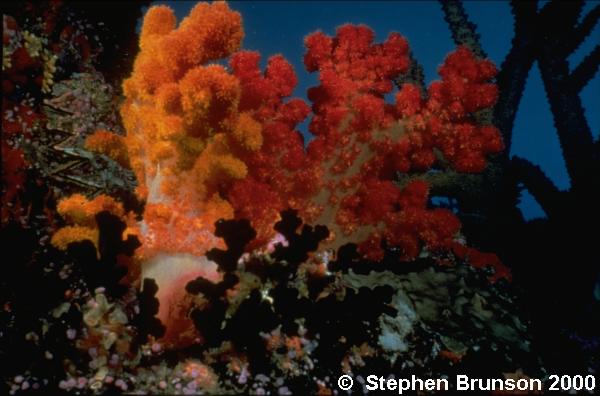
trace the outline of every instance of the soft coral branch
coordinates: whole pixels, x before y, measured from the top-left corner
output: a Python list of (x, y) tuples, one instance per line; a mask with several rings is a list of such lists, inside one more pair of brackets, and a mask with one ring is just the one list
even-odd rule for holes
[[(448, 56), (439, 70), (442, 79), (430, 85), (426, 94), (412, 84), (402, 84), (394, 104), (386, 103), (385, 96), (393, 90), (393, 81), (408, 72), (411, 64), (409, 46), (403, 37), (393, 32), (384, 43), (374, 43), (374, 32), (366, 26), (341, 25), (333, 38), (320, 32), (307, 36), (304, 62), (307, 70), (319, 73), (319, 85), (309, 90), (313, 115), (309, 128), (316, 138), (305, 148), (296, 126), (308, 116), (309, 107), (300, 99), (288, 99), (298, 81), (292, 67), (281, 55), (269, 58), (265, 71), (259, 69), (260, 54), (245, 51), (234, 54), (230, 60), (231, 73), (221, 66), (202, 63), (231, 53), (242, 34), (237, 30), (239, 16), (222, 5), (198, 5), (177, 29), (168, 8), (151, 8), (142, 30), (141, 49), (131, 78), (124, 83), (127, 99), (122, 111), (128, 132), (126, 139), (130, 161), (140, 180), (140, 195), (148, 200), (144, 217), (145, 247), (151, 255), (161, 251), (201, 253), (219, 242), (211, 236), (216, 218), (247, 217), (259, 234), (255, 244), (265, 244), (273, 235), (272, 226), (283, 209), (294, 207), (308, 221), (332, 225), (331, 248), (349, 241), (371, 246), (369, 254), (380, 257), (382, 240), (401, 245), (409, 259), (416, 256), (422, 245), (434, 249), (442, 247), (460, 228), (452, 213), (427, 209), (427, 192), (418, 207), (404, 207), (400, 201), (403, 191), (393, 183), (398, 173), (428, 170), (442, 159), (459, 172), (478, 173), (486, 167), (486, 156), (499, 152), (503, 146), (498, 130), (490, 125), (479, 125), (472, 121), (474, 113), (492, 107), (497, 98), (497, 87), (489, 81), (497, 74), (494, 65), (463, 46)], [(203, 37), (207, 30), (221, 31), (228, 37), (209, 46)], [(212, 15), (216, 21), (200, 29), (200, 15)], [(414, 226), (414, 235), (400, 240), (394, 234)], [(189, 36), (200, 35), (201, 45), (188, 43)], [(197, 51), (196, 63), (191, 64), (186, 51)], [(186, 235), (178, 234), (185, 224)]]
[[(130, 165), (139, 180), (138, 195), (147, 202), (139, 229), (142, 242), (143, 277), (156, 278), (161, 305), (157, 316), (167, 325), (166, 337), (177, 341), (190, 323), (181, 301), (182, 285), (201, 275), (209, 284), (220, 278), (206, 253), (224, 245), (215, 228), (218, 219), (247, 219), (258, 235), (245, 249), (266, 248), (277, 238), (274, 228), (282, 211), (292, 207), (308, 224), (326, 224), (331, 232), (320, 248), (335, 250), (346, 243), (355, 243), (366, 258), (381, 259), (384, 245), (399, 250), (403, 260), (413, 260), (424, 252), (450, 252), (462, 224), (450, 210), (429, 207), (429, 183), (416, 179), (401, 187), (396, 183), (398, 174), (408, 175), (441, 167), (464, 173), (479, 173), (486, 168), (488, 157), (502, 151), (503, 141), (496, 127), (478, 122), (476, 114), (490, 109), (498, 98), (498, 89), (492, 82), (497, 68), (464, 45), (447, 56), (439, 70), (441, 78), (426, 89), (404, 82), (391, 104), (385, 98), (414, 65), (406, 39), (394, 32), (382, 43), (374, 42), (375, 33), (366, 26), (342, 25), (333, 37), (317, 32), (306, 37), (305, 69), (318, 73), (319, 84), (307, 91), (313, 107), (298, 99), (290, 97), (298, 81), (291, 65), (279, 54), (268, 59), (264, 71), (259, 66), (259, 53), (239, 50), (243, 33), (240, 15), (221, 2), (197, 5), (177, 27), (173, 12), (165, 6), (150, 7), (142, 27), (139, 52), (130, 78), (123, 83), (125, 102), (120, 109), (127, 134), (123, 140)], [(115, 147), (121, 140), (100, 134), (89, 145), (108, 153), (123, 153)], [(306, 147), (297, 126), (313, 111), (309, 129), (315, 137)], [(229, 57), (229, 68), (216, 62)]]

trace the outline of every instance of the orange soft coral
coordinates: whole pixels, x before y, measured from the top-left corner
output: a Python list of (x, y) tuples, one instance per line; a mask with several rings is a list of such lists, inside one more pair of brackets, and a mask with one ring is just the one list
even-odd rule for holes
[[(225, 3), (202, 4), (196, 6), (176, 29), (170, 11), (164, 7), (150, 8), (143, 25), (139, 52), (131, 77), (123, 83), (126, 100), (121, 110), (127, 133), (125, 141), (131, 165), (139, 181), (138, 194), (148, 202), (142, 235), (153, 249), (145, 249), (150, 256), (162, 248), (195, 254), (215, 247), (216, 241), (201, 235), (204, 243), (189, 250), (188, 243), (176, 239), (173, 219), (189, 218), (190, 225), (198, 218), (203, 218), (203, 226), (210, 230), (216, 220), (242, 214), (244, 208), (231, 204), (245, 202), (229, 192), (239, 183), (251, 176), (263, 187), (282, 197), (282, 205), (275, 207), (277, 211), (293, 203), (308, 202), (308, 196), (297, 196), (300, 191), (316, 192), (317, 182), (313, 180), (307, 185), (309, 178), (315, 179), (316, 170), (309, 168), (302, 177), (296, 177), (292, 172), (305, 163), (303, 145), (295, 126), (306, 117), (309, 108), (302, 102), (294, 99), (285, 104), (282, 99), (290, 95), (297, 81), (291, 65), (280, 56), (271, 58), (264, 74), (258, 70), (258, 57), (251, 53), (236, 54), (231, 62), (233, 73), (219, 65), (209, 63), (230, 55), (238, 49), (243, 35), (240, 15), (230, 10)], [(169, 205), (174, 212), (169, 221), (153, 224), (153, 202)], [(251, 218), (254, 226), (264, 231), (259, 239), (265, 241), (272, 233), (273, 216)], [(271, 155), (280, 156), (280, 160), (269, 159)], [(270, 202), (255, 202), (269, 207)], [(248, 183), (237, 186), (237, 192)], [(264, 213), (263, 208), (252, 213)], [(219, 204), (214, 205), (217, 196)]]
[[(141, 238), (148, 240), (146, 252), (149, 256), (161, 250), (202, 253), (216, 244), (213, 239), (205, 237), (205, 232), (199, 232), (198, 238), (177, 238), (178, 231), (174, 224), (197, 224), (200, 217), (203, 230), (210, 231), (214, 222), (220, 218), (233, 215), (229, 205), (213, 204), (213, 198), (226, 182), (244, 178), (247, 173), (247, 166), (234, 151), (238, 148), (257, 149), (261, 143), (261, 127), (248, 116), (240, 117), (237, 108), (240, 96), (239, 81), (222, 66), (209, 63), (230, 55), (239, 48), (243, 35), (240, 15), (232, 10), (224, 3), (199, 3), (178, 26), (171, 10), (163, 6), (151, 7), (144, 20), (140, 41), (141, 51), (136, 59), (132, 76), (123, 83), (126, 99), (121, 111), (127, 132), (125, 143), (132, 168), (137, 176), (139, 196), (148, 202)], [(153, 225), (155, 203), (169, 205), (173, 213), (169, 218)], [(193, 227), (188, 231), (193, 234), (198, 227)], [(200, 244), (192, 248), (192, 242)]]
[(91, 200), (80, 194), (74, 194), (69, 197), (63, 199), (58, 202), (57, 211), (64, 218), (68, 225), (57, 230), (52, 237), (51, 242), (58, 249), (65, 250), (70, 243), (89, 240), (97, 246), (99, 233), (95, 218), (100, 212), (108, 212), (121, 218), (128, 226), (123, 236), (124, 241), (130, 234), (137, 235), (138, 233), (134, 218), (132, 214), (126, 214), (122, 204), (111, 197), (104, 195), (100, 195)]
[[(410, 60), (407, 40), (393, 32), (384, 43), (374, 43), (374, 32), (366, 26), (343, 25), (333, 38), (319, 32), (306, 37), (307, 52), (304, 59), (307, 70), (319, 72), (319, 85), (309, 90), (313, 114), (309, 129), (316, 137), (306, 148), (297, 127), (311, 111), (301, 99), (288, 99), (298, 81), (291, 65), (280, 55), (269, 58), (265, 71), (259, 68), (260, 54), (242, 51), (230, 57), (230, 69), (210, 63), (235, 52), (243, 35), (240, 17), (223, 3), (197, 5), (177, 28), (170, 11), (163, 7), (151, 8), (142, 28), (141, 48), (131, 77), (124, 84), (127, 99), (121, 110), (127, 132), (125, 143), (140, 185), (138, 193), (149, 202), (148, 211), (156, 201), (176, 211), (170, 218), (201, 218), (208, 223), (232, 216), (247, 217), (258, 232), (256, 244), (266, 243), (273, 235), (272, 226), (280, 210), (293, 206), (306, 221), (325, 223), (338, 238), (330, 247), (334, 248), (346, 242), (360, 243), (365, 254), (374, 258), (381, 255), (380, 241), (386, 240), (402, 247), (406, 258), (414, 258), (421, 248), (438, 249), (447, 247), (460, 225), (449, 211), (427, 209), (427, 193), (417, 208), (399, 202), (407, 194), (393, 183), (397, 173), (428, 170), (437, 162), (436, 151), (461, 172), (479, 172), (485, 167), (486, 156), (503, 148), (499, 133), (493, 126), (475, 125), (470, 114), (494, 105), (498, 89), (488, 81), (497, 71), (489, 61), (477, 59), (468, 49), (462, 47), (448, 57), (440, 69), (441, 81), (432, 83), (426, 99), (415, 85), (403, 84), (393, 105), (385, 102), (385, 95), (393, 90), (392, 81), (408, 70)], [(154, 249), (166, 248), (191, 253), (185, 242), (176, 240), (172, 219), (157, 228), (148, 222), (155, 217), (150, 212), (146, 219), (146, 234)], [(193, 249), (194, 254), (210, 249), (216, 242), (202, 235), (207, 244)], [(215, 196), (223, 203), (208, 209)]]
[[(405, 260), (415, 259), (420, 253), (452, 250), (461, 223), (450, 210), (429, 208), (428, 184), (415, 179), (401, 187), (396, 183), (398, 174), (427, 171), (440, 162), (462, 172), (479, 172), (485, 167), (487, 156), (502, 150), (502, 141), (495, 126), (475, 124), (473, 113), (493, 106), (498, 89), (489, 81), (497, 71), (489, 61), (476, 58), (467, 48), (460, 48), (449, 56), (440, 68), (441, 81), (432, 83), (425, 96), (415, 85), (403, 84), (392, 103), (385, 102), (393, 87), (393, 81), (408, 71), (410, 62), (408, 43), (401, 35), (392, 32), (383, 43), (374, 43), (375, 33), (366, 26), (343, 25), (333, 38), (320, 32), (307, 36), (304, 62), (308, 72), (319, 72), (319, 85), (307, 91), (313, 108), (300, 99), (290, 97), (298, 81), (292, 66), (279, 54), (268, 59), (262, 71), (258, 52), (238, 51), (243, 35), (240, 15), (221, 2), (198, 4), (177, 27), (173, 12), (164, 6), (150, 8), (143, 23), (139, 51), (131, 76), (123, 84), (125, 100), (120, 110), (127, 133), (123, 140), (131, 166), (137, 177), (139, 198), (146, 200), (145, 212), (139, 228), (147, 271), (156, 271), (164, 316), (176, 330), (179, 319), (166, 315), (174, 303), (174, 294), (193, 272), (208, 278), (216, 276), (203, 254), (224, 242), (213, 234), (216, 220), (236, 217), (249, 219), (258, 236), (249, 248), (265, 246), (274, 235), (273, 227), (282, 209), (295, 208), (306, 222), (327, 225), (333, 236), (325, 243), (331, 250), (352, 241), (367, 258), (381, 259), (384, 244), (398, 249)], [(309, 129), (315, 137), (306, 147), (298, 127), (312, 113)], [(219, 62), (229, 56), (229, 68)], [(73, 209), (71, 216), (86, 217)]]
[(176, 18), (172, 10), (168, 6), (158, 6), (150, 7), (144, 18), (144, 23), (141, 30), (140, 37), (140, 46), (143, 47), (157, 40), (158, 37), (163, 36), (175, 29), (176, 25)]
[(98, 243), (98, 230), (90, 227), (80, 226), (67, 226), (60, 229), (55, 233), (53, 235), (51, 239), (51, 244), (55, 247), (61, 250), (66, 250), (69, 244), (82, 241), (89, 240), (97, 247)]
[(129, 166), (129, 160), (123, 137), (105, 130), (97, 130), (86, 138), (85, 146), (88, 150), (105, 155), (112, 159), (122, 166), (128, 168)]
[(74, 194), (69, 197), (59, 201), (57, 209), (59, 214), (64, 217), (66, 221), (76, 225), (91, 226), (95, 225), (95, 215), (103, 211), (107, 211), (119, 217), (124, 217), (124, 210), (122, 204), (111, 197), (104, 195), (100, 195), (90, 201), (84, 196), (80, 194)]

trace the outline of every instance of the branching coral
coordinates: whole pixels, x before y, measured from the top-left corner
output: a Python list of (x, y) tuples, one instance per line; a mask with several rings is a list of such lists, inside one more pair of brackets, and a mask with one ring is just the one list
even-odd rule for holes
[[(423, 244), (432, 249), (448, 247), (460, 224), (448, 211), (427, 209), (427, 187), (417, 183), (403, 191), (393, 184), (397, 173), (450, 165), (462, 172), (480, 172), (485, 166), (485, 155), (502, 150), (500, 135), (494, 127), (475, 125), (470, 115), (493, 105), (497, 94), (494, 84), (487, 83), (496, 73), (490, 61), (477, 59), (468, 49), (462, 47), (448, 57), (440, 69), (442, 80), (432, 84), (425, 99), (414, 85), (405, 84), (396, 95), (396, 104), (387, 104), (383, 96), (393, 90), (392, 80), (409, 70), (409, 54), (407, 40), (394, 33), (383, 44), (373, 44), (374, 33), (365, 26), (342, 25), (334, 38), (318, 32), (307, 37), (306, 69), (319, 72), (320, 85), (309, 90), (314, 115), (309, 128), (316, 138), (305, 148), (301, 135), (294, 129), (309, 115), (309, 107), (299, 99), (286, 100), (297, 83), (292, 66), (279, 55), (269, 59), (264, 73), (259, 68), (260, 55), (254, 52), (238, 52), (230, 58), (231, 73), (223, 66), (206, 63), (228, 55), (238, 48), (242, 35), (240, 17), (224, 4), (199, 4), (177, 29), (172, 11), (164, 7), (153, 7), (146, 17), (140, 41), (141, 49), (131, 78), (124, 83), (127, 99), (122, 111), (128, 133), (126, 142), (132, 166), (140, 180), (139, 194), (148, 201), (145, 218), (148, 252), (186, 252), (199, 255), (219, 242), (212, 236), (212, 225), (218, 218), (248, 218), (258, 233), (258, 243), (268, 241), (280, 210), (290, 207), (298, 209), (306, 220), (333, 225), (333, 249), (348, 241), (362, 243), (364, 252), (374, 258), (382, 256), (381, 240), (403, 249), (407, 258), (414, 258)], [(207, 40), (209, 32), (220, 32), (219, 42)]]
[[(400, 190), (394, 183), (397, 174), (451, 166), (460, 171), (477, 172), (485, 168), (485, 155), (501, 151), (502, 145), (498, 131), (493, 126), (477, 126), (471, 120), (471, 113), (493, 106), (496, 95), (495, 85), (485, 82), (494, 76), (495, 69), (489, 61), (476, 59), (467, 48), (460, 48), (449, 56), (440, 68), (441, 80), (431, 84), (426, 101), (414, 84), (404, 84), (396, 95), (394, 105), (385, 103), (383, 95), (392, 89), (390, 80), (408, 69), (407, 43), (393, 34), (382, 47), (371, 44), (373, 33), (366, 28), (345, 26), (339, 29), (336, 39), (319, 33), (309, 36), (306, 41), (308, 51), (304, 61), (308, 70), (319, 70), (321, 84), (309, 92), (315, 114), (310, 129), (317, 137), (308, 147), (309, 154), (329, 163), (325, 170), (330, 175), (325, 214), (338, 206), (337, 213), (319, 217), (318, 221), (328, 225), (337, 223), (339, 230), (350, 240), (361, 243), (361, 250), (372, 258), (382, 258), (381, 241), (401, 248), (408, 259), (416, 257), (423, 245), (429, 249), (448, 248), (460, 225), (452, 213), (441, 209), (427, 210), (428, 185), (416, 180)], [(397, 52), (392, 60), (378, 59), (379, 52), (392, 53)], [(381, 69), (370, 65), (373, 57)], [(403, 61), (393, 65), (399, 56)]]
[[(113, 391), (192, 393), (335, 393), (333, 379), (346, 372), (358, 378), (376, 371), (427, 377), (470, 371), (489, 378), (499, 376), (498, 368), (539, 367), (538, 378), (545, 370), (530, 349), (527, 324), (518, 319), (519, 304), (506, 293), (511, 274), (495, 254), (480, 252), (467, 244), (466, 239), (487, 247), (504, 231), (523, 237), (525, 229), (514, 229), (496, 208), (508, 189), (518, 192), (500, 157), (486, 170), (488, 160), (504, 146), (490, 110), (500, 96), (494, 119), (510, 145), (510, 125), (528, 69), (537, 55), (549, 96), (560, 109), (581, 109), (576, 94), (591, 76), (597, 50), (569, 73), (562, 50), (578, 46), (562, 37), (542, 43), (536, 29), (517, 29), (514, 48), (497, 80), (501, 93), (491, 82), (497, 72), (468, 30), (459, 1), (443, 2), (458, 47), (439, 69), (441, 79), (426, 87), (422, 71), (403, 38), (394, 32), (382, 43), (374, 42), (374, 32), (364, 26), (341, 26), (333, 37), (319, 32), (306, 37), (305, 67), (318, 75), (318, 84), (308, 92), (309, 103), (291, 97), (298, 80), (291, 65), (279, 54), (268, 59), (262, 69), (258, 52), (238, 51), (243, 35), (240, 16), (223, 3), (199, 4), (179, 26), (173, 12), (165, 6), (151, 7), (142, 27), (139, 53), (131, 76), (124, 84), (123, 131), (112, 111), (119, 100), (91, 64), (97, 55), (79, 22), (50, 35), (57, 23), (56, 15), (17, 33), (13, 21), (4, 17), (2, 129), (10, 139), (2, 142), (4, 224), (16, 250), (2, 282), (3, 309), (0, 321), (7, 325), (0, 347), (13, 363), (7, 383), (12, 393), (54, 385), (73, 393)], [(514, 160), (533, 195), (555, 198), (541, 202), (554, 228), (572, 218), (560, 205), (581, 196), (593, 203), (593, 184), (575, 180), (593, 167), (585, 122), (579, 122), (582, 139), (564, 138), (573, 190), (562, 193), (524, 160)], [(535, 16), (541, 26), (555, 26), (558, 20), (572, 20), (560, 26), (589, 30), (599, 14), (593, 11), (578, 24), (578, 11), (564, 17), (554, 1), (539, 12), (517, 3), (514, 14), (524, 22)], [(57, 183), (75, 183), (77, 194), (60, 201), (56, 210), (51, 192)], [(139, 198), (145, 201), (135, 219), (129, 211), (138, 203), (124, 192), (134, 192), (129, 171), (137, 173)], [(59, 50), (65, 44), (78, 54), (73, 66), (83, 74), (64, 67), (70, 50)], [(308, 118), (313, 140), (306, 144), (298, 126)], [(514, 84), (506, 79), (519, 57), (523, 61)], [(450, 185), (476, 202), (464, 202), (446, 189)], [(575, 87), (565, 94), (556, 88), (562, 80)], [(452, 197), (447, 206), (430, 196)], [(483, 223), (494, 232), (474, 232)], [(465, 218), (465, 239), (457, 216)], [(46, 232), (62, 225), (51, 239)], [(568, 205), (580, 213), (585, 205)]]
[[(411, 60), (407, 41), (395, 32), (384, 43), (374, 44), (374, 32), (366, 26), (343, 25), (332, 38), (320, 32), (307, 36), (304, 62), (308, 72), (319, 72), (319, 84), (307, 92), (313, 107), (309, 129), (315, 137), (306, 147), (297, 127), (312, 111), (301, 99), (289, 99), (298, 80), (292, 67), (281, 55), (271, 57), (261, 72), (258, 52), (238, 51), (243, 35), (241, 17), (224, 3), (198, 4), (179, 25), (168, 6), (151, 7), (145, 17), (140, 38), (140, 48), (131, 77), (123, 83), (126, 98), (121, 111), (127, 134), (123, 140), (131, 166), (138, 179), (138, 196), (147, 201), (140, 229), (143, 244), (142, 253), (155, 278), (167, 277), (169, 281), (159, 281), (160, 317), (178, 310), (169, 290), (188, 281), (193, 274), (218, 279), (202, 256), (210, 249), (223, 246), (213, 229), (217, 219), (248, 219), (258, 236), (247, 248), (265, 247), (274, 235), (273, 226), (282, 210), (293, 208), (310, 224), (326, 224), (332, 233), (322, 248), (334, 251), (348, 242), (356, 243), (364, 256), (377, 261), (383, 257), (385, 245), (399, 250), (404, 260), (413, 260), (423, 251), (450, 251), (455, 245), (461, 222), (448, 209), (430, 208), (428, 183), (415, 179), (400, 187), (397, 175), (451, 169), (461, 172), (480, 172), (486, 167), (486, 156), (502, 150), (502, 139), (494, 126), (477, 124), (473, 115), (494, 105), (498, 90), (489, 81), (497, 71), (490, 61), (477, 58), (468, 48), (460, 47), (448, 57), (439, 70), (442, 79), (431, 84), (426, 93), (410, 83), (403, 84), (391, 104), (384, 97), (393, 91), (393, 81), (409, 72)], [(89, 145), (124, 156), (116, 146), (120, 140), (103, 133), (90, 140)], [(167, 264), (181, 267), (166, 274), (160, 267)], [(229, 69), (216, 62), (229, 56)]]
[[(215, 283), (199, 278), (187, 283), (186, 290), (194, 296), (190, 315), (196, 327), (209, 346), (218, 347), (225, 339), (232, 345), (229, 353), (247, 363), (251, 372), (264, 369), (270, 358), (274, 367), (291, 377), (304, 375), (314, 367), (317, 359), (322, 367), (339, 368), (342, 360), (354, 342), (362, 342), (373, 337), (372, 329), (379, 314), (386, 311), (392, 290), (363, 290), (357, 293), (343, 289), (339, 276), (315, 270), (324, 263), (318, 256), (312, 256), (329, 233), (325, 226), (312, 227), (304, 224), (294, 211), (281, 212), (281, 219), (274, 227), (287, 241), (286, 246), (278, 244), (270, 254), (244, 255), (245, 246), (257, 235), (246, 220), (232, 220), (219, 222), (216, 227), (217, 234), (226, 241), (228, 250), (213, 249), (206, 255), (218, 264), (223, 280)], [(357, 309), (364, 314), (361, 321), (354, 321), (348, 312)], [(352, 327), (352, 331), (344, 334), (350, 338), (341, 342), (339, 330)], [(324, 350), (313, 351), (319, 343), (325, 346)], [(244, 325), (245, 331), (238, 331)]]
[[(245, 219), (218, 222), (215, 232), (226, 241), (228, 250), (213, 249), (206, 255), (217, 263), (223, 281), (212, 282), (199, 278), (187, 283), (186, 290), (192, 295), (190, 316), (210, 352), (218, 350), (216, 362), (228, 362), (232, 372), (251, 377), (268, 370), (272, 377), (285, 377), (290, 386), (306, 386), (305, 392), (314, 393), (319, 378), (336, 378), (343, 372), (359, 373), (363, 370), (427, 370), (436, 365), (457, 364), (463, 357), (479, 359), (490, 351), (505, 359), (525, 359), (529, 354), (529, 342), (524, 324), (510, 313), (515, 304), (505, 293), (506, 287), (491, 286), (481, 272), (451, 254), (446, 256), (453, 266), (433, 266), (435, 256), (421, 256), (409, 271), (393, 262), (371, 265), (349, 245), (343, 248), (335, 261), (317, 253), (320, 245), (328, 236), (327, 227), (303, 225), (294, 211), (284, 211), (275, 226), (285, 244), (279, 243), (268, 253), (244, 253), (245, 247), (256, 234)], [(307, 383), (293, 381), (300, 378), (311, 378)], [(332, 271), (321, 271), (322, 266)]]
[(138, 191), (140, 196), (147, 199), (143, 231), (145, 238), (144, 249), (148, 257), (161, 253), (191, 253), (199, 255), (218, 242), (211, 233), (215, 221), (222, 217), (229, 218), (233, 216), (231, 205), (220, 196), (220, 191), (233, 181), (247, 176), (247, 167), (234, 152), (243, 148), (256, 149), (256, 136), (254, 142), (236, 140), (233, 136), (245, 136), (244, 132), (236, 132), (237, 128), (257, 130), (252, 121), (238, 115), (237, 108), (240, 97), (239, 82), (221, 66), (207, 63), (230, 55), (239, 48), (243, 35), (240, 15), (230, 10), (225, 3), (198, 4), (176, 30), (173, 11), (165, 7), (152, 7), (148, 12), (143, 25), (140, 40), (141, 51), (136, 60), (131, 78), (125, 81), (124, 88), (127, 99), (121, 110), (127, 132), (126, 143), (131, 164), (139, 183)]
[(71, 225), (59, 229), (52, 237), (51, 241), (54, 246), (65, 251), (70, 243), (86, 240), (92, 241), (97, 248), (98, 246), (98, 228), (96, 217), (100, 212), (107, 212), (125, 220), (133, 227), (126, 228), (122, 236), (125, 241), (130, 234), (135, 236), (136, 232), (135, 222), (130, 214), (126, 215), (122, 205), (111, 197), (103, 195), (101, 195), (91, 200), (80, 194), (75, 194), (58, 202), (57, 212)]

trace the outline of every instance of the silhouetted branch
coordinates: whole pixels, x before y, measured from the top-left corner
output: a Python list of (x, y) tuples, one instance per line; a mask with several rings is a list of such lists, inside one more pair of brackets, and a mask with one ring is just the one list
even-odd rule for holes
[(570, 38), (568, 45), (567, 51), (565, 55), (568, 55), (577, 49), (590, 34), (594, 29), (600, 19), (600, 5), (596, 5), (583, 19), (581, 23), (576, 27), (573, 34), (569, 36)]
[(593, 141), (590, 128), (585, 118), (582, 104), (578, 94), (571, 93), (566, 80), (568, 69), (567, 61), (554, 59), (552, 55), (540, 57), (539, 62), (541, 73), (553, 116), (568, 174), (574, 187), (586, 181), (592, 173), (589, 165), (592, 158), (591, 151)]
[[(567, 57), (573, 50), (571, 39), (579, 20), (585, 4), (584, 0), (561, 1), (555, 0), (547, 3), (539, 12), (539, 23), (544, 24), (542, 23), (550, 18), (553, 22), (552, 30), (542, 29), (538, 29), (538, 40), (552, 42), (555, 48), (556, 55), (560, 57)], [(560, 18), (555, 17), (560, 14)]]
[(468, 17), (464, 9), (462, 2), (458, 0), (439, 0), (445, 15), (445, 20), (448, 24), (454, 41), (457, 45), (463, 45), (468, 47), (478, 56), (485, 59), (487, 56), (480, 43), (480, 37), (476, 30), (476, 25), (469, 21)]
[(538, 202), (549, 218), (555, 212), (561, 192), (540, 168), (540, 167), (521, 157), (514, 156), (511, 161), (511, 165), (518, 179)]
[(600, 65), (600, 45), (597, 45), (570, 74), (570, 81), (569, 85), (572, 91), (578, 93), (581, 91), (594, 76), (598, 70)]
[(517, 110), (524, 91), (526, 81), (530, 70), (535, 60), (533, 23), (537, 17), (537, 7), (535, 2), (523, 2), (513, 1), (510, 6), (515, 19), (515, 35), (512, 41), (512, 47), (505, 59), (496, 78), (499, 89), (499, 97), (494, 110), (494, 123), (502, 132), (505, 145), (505, 153), (507, 157), (512, 143), (512, 134)]
[(414, 57), (412, 53), (410, 55), (410, 63), (408, 71), (404, 74), (395, 79), (394, 82), (399, 89), (401, 88), (403, 84), (408, 83), (417, 85), (420, 89), (422, 95), (426, 98), (427, 90), (425, 84), (425, 77), (423, 68), (420, 64)]
[[(541, 34), (538, 46), (538, 62), (560, 143), (567, 170), (571, 180), (572, 189), (581, 190), (586, 190), (589, 186), (590, 175), (595, 174), (595, 168), (593, 150), (593, 139), (578, 92), (572, 89), (569, 67), (567, 57), (562, 51), (562, 47), (553, 40), (542, 39)], [(548, 34), (560, 34), (560, 37), (569, 37), (575, 28), (573, 23), (570, 28), (564, 24), (565, 15), (576, 15), (577, 5), (573, 6), (574, 10), (569, 10), (570, 3), (560, 3), (560, 7), (556, 6), (544, 14), (537, 24), (541, 32), (553, 32)], [(557, 26), (562, 26), (560, 32), (555, 31)]]

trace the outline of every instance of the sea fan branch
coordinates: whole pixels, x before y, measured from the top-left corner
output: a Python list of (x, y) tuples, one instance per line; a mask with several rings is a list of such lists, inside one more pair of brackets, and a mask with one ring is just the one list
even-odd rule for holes
[(496, 78), (499, 89), (499, 96), (497, 104), (494, 109), (494, 124), (502, 131), (505, 147), (505, 153), (509, 153), (512, 141), (512, 133), (517, 110), (523, 94), (527, 77), (535, 59), (533, 23), (538, 17), (535, 2), (514, 2), (510, 3), (515, 20), (515, 35), (512, 41), (512, 48), (506, 57)]
[(575, 27), (574, 33), (571, 35), (569, 35), (570, 39), (568, 45), (566, 55), (568, 55), (577, 49), (581, 45), (594, 29), (597, 25), (600, 18), (600, 5), (596, 5), (583, 19), (581, 23)]
[(600, 64), (600, 45), (597, 45), (581, 62), (578, 66), (574, 68), (570, 75), (570, 84), (572, 92), (578, 93), (582, 90), (598, 71)]
[(542, 170), (540, 167), (521, 157), (514, 156), (511, 161), (511, 165), (517, 177), (540, 205), (548, 217), (555, 213), (561, 192)]
[(452, 0), (448, 1), (440, 1), (445, 16), (444, 20), (448, 23), (454, 42), (458, 45), (464, 45), (470, 48), (478, 57), (485, 58), (487, 56), (480, 43), (480, 37), (476, 30), (476, 25), (469, 20), (465, 10), (461, 1), (457, 0)]

